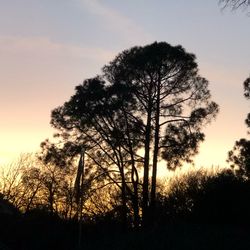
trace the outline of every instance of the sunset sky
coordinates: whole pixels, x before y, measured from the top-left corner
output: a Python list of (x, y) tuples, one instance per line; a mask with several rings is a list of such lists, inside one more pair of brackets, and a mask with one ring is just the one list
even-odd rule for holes
[(46, 138), (52, 136), (54, 130), (50, 128), (50, 110), (64, 103), (74, 92), (74, 87), (79, 84), (85, 79), (101, 73), (101, 67), (114, 58), (117, 53), (136, 45), (144, 45), (157, 41), (165, 41), (173, 45), (181, 44), (187, 51), (196, 54), (201, 75), (208, 79), (213, 98), (220, 106), (220, 112), (216, 120), (204, 129), (206, 136), (206, 140), (200, 148), (200, 153), (196, 158), (197, 166), (225, 165), (228, 150), (232, 148), (236, 139), (247, 136), (247, 130), (244, 121), (249, 110), (250, 104), (243, 96), (243, 81), (250, 75), (250, 17), (247, 13), (240, 10), (232, 12), (228, 9), (222, 11), (217, 0), (125, 0), (0, 0), (0, 164), (6, 164), (16, 158), (20, 153), (33, 152), (39, 150), (39, 144)]

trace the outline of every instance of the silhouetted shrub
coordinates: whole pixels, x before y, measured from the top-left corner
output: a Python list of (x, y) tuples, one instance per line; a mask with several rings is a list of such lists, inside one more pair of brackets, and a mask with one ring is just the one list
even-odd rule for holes
[(249, 201), (250, 193), (250, 182), (233, 174), (233, 171), (226, 170), (214, 175), (208, 175), (205, 173), (199, 172), (191, 173), (181, 180), (176, 182), (172, 187), (170, 191), (166, 196), (162, 195), (159, 195), (158, 204), (158, 222), (169, 222), (186, 221), (200, 223), (246, 224), (250, 222), (250, 199)]

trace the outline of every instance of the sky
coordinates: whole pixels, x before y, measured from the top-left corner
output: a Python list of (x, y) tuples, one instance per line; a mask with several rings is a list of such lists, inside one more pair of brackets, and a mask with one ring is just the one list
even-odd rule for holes
[(173, 45), (182, 45), (187, 51), (196, 55), (201, 75), (209, 81), (213, 100), (219, 104), (220, 110), (217, 119), (205, 128), (206, 140), (201, 146), (199, 155), (195, 159), (196, 166), (222, 166), (226, 165), (227, 152), (233, 147), (235, 141), (240, 138), (248, 138), (247, 131), (244, 121), (249, 110), (250, 102), (243, 97), (243, 81), (250, 75), (250, 17), (247, 13), (240, 10), (232, 12), (228, 9), (222, 11), (217, 0), (125, 0), (0, 0), (0, 165), (6, 164), (12, 161), (22, 153), (38, 151), (40, 143), (55, 132), (50, 126), (50, 116), (51, 110), (61, 105), (74, 94), (74, 87), (79, 84), (85, 79), (101, 73), (102, 66), (112, 60), (118, 53), (135, 45), (145, 45), (157, 41), (165, 41)]

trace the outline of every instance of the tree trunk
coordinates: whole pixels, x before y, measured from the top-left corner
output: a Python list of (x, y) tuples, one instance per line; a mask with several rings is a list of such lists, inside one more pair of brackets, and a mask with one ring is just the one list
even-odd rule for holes
[(145, 145), (144, 164), (144, 168), (143, 185), (143, 189), (142, 194), (143, 192), (142, 211), (142, 223), (144, 227), (147, 227), (149, 222), (149, 213), (148, 209), (149, 201), (149, 170), (150, 150), (151, 130), (151, 123), (152, 105), (150, 102), (149, 105), (147, 115), (147, 120), (145, 136)]
[(160, 86), (161, 82), (162, 81), (158, 80), (157, 91), (156, 107), (155, 120), (155, 125), (154, 142), (153, 161), (152, 171), (151, 190), (151, 194), (150, 213), (150, 217), (153, 222), (154, 219), (155, 212), (156, 194), (157, 174), (157, 164), (158, 160), (159, 144), (159, 140), (160, 128), (159, 124), (160, 114)]
[(126, 132), (128, 137), (128, 141), (129, 149), (131, 160), (131, 169), (132, 167), (131, 174), (131, 180), (133, 187), (133, 192), (131, 195), (134, 217), (134, 227), (137, 228), (139, 227), (140, 223), (139, 207), (138, 190), (139, 177), (138, 172), (135, 165), (135, 161), (133, 148), (131, 140), (129, 125), (126, 111), (124, 109), (123, 111), (126, 123)]
[(133, 161), (132, 166), (132, 174), (131, 179), (132, 177), (133, 190), (134, 188), (133, 193), (132, 202), (133, 206), (134, 220), (134, 227), (137, 228), (139, 227), (140, 223), (139, 207), (138, 190), (138, 185), (139, 179), (137, 171), (134, 165), (134, 160), (131, 161)]
[(122, 224), (123, 230), (126, 231), (127, 229), (127, 205), (126, 188), (126, 183), (123, 168), (121, 172), (122, 184), (121, 192), (122, 205), (122, 209), (121, 213), (123, 214), (121, 214)]

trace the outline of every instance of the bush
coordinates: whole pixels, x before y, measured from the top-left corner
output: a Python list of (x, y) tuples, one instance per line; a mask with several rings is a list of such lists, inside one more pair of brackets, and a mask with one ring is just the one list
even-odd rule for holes
[(188, 174), (182, 179), (175, 182), (167, 195), (158, 195), (158, 217), (159, 221), (171, 222), (182, 221), (186, 221), (200, 223), (246, 224), (250, 223), (250, 203), (249, 199), (250, 193), (250, 182), (233, 174), (233, 171), (225, 170), (215, 175), (209, 175), (201, 171)]

